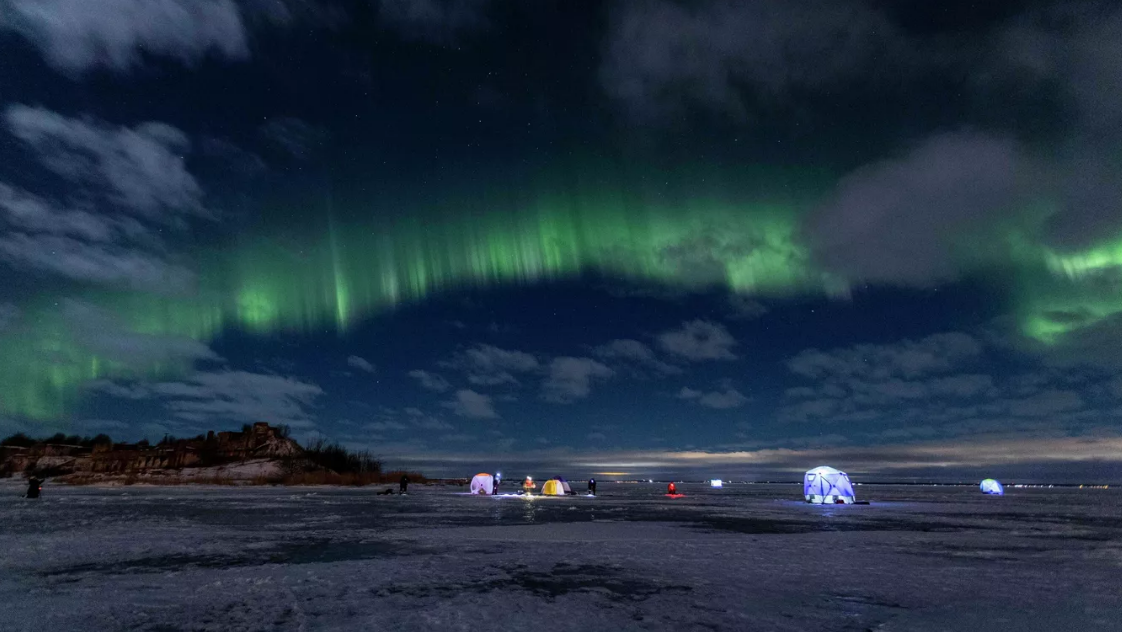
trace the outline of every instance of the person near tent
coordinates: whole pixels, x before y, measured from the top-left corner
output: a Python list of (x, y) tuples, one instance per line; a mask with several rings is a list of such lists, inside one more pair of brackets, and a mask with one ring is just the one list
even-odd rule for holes
[(675, 495), (677, 494), (677, 490), (675, 484), (672, 482), (668, 484), (667, 493), (671, 495)]
[(596, 495), (596, 482), (594, 478), (590, 478), (588, 485), (588, 490), (590, 495)]
[(527, 476), (522, 486), (524, 494), (530, 494), (536, 488), (536, 484), (533, 481), (532, 477)]
[(399, 493), (406, 494), (409, 482), (409, 478), (405, 473), (401, 477), (399, 484)]
[(40, 497), (42, 481), (33, 476), (28, 479), (28, 488), (25, 497), (31, 499), (36, 499)]

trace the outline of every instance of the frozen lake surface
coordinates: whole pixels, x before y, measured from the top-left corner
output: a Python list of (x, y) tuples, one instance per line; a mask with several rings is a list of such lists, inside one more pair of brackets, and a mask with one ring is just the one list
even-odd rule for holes
[(864, 630), (922, 632), (941, 630), (1122, 630), (1122, 494), (1117, 490), (1009, 489), (1005, 497), (985, 497), (973, 488), (862, 486), (856, 489), (869, 506), (811, 506), (800, 503), (800, 485), (729, 485), (719, 490), (683, 484), (684, 498), (665, 498), (662, 486), (601, 483), (599, 498), (496, 498), (459, 495), (458, 488), (419, 487), (407, 497), (374, 495), (379, 489), (171, 487), (69, 488), (47, 485), (39, 502), (18, 498), (23, 489), (14, 481), (0, 483), (0, 628), (7, 630), (533, 630)]

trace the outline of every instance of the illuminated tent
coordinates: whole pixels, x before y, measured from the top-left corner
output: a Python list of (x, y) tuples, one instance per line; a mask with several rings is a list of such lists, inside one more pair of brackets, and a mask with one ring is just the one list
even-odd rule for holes
[(542, 495), (564, 495), (572, 493), (570, 486), (562, 477), (557, 477), (547, 480), (542, 488)]
[(1004, 491), (1002, 484), (998, 481), (994, 479), (986, 479), (981, 482), (980, 487), (981, 491), (986, 494), (997, 495), (1003, 495)]
[(483, 473), (479, 473), (472, 478), (470, 485), (471, 494), (480, 494), (489, 495), (493, 494), (494, 488), (494, 479), (491, 474)]
[(846, 474), (828, 466), (820, 466), (806, 472), (804, 479), (804, 497), (807, 502), (817, 504), (851, 504), (855, 502), (855, 496), (852, 484)]

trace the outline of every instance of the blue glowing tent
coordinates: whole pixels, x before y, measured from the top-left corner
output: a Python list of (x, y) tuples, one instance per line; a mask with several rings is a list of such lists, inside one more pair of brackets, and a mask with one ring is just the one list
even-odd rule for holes
[(820, 466), (806, 472), (804, 479), (804, 497), (807, 502), (815, 504), (851, 504), (855, 502), (855, 492), (847, 474), (827, 466)]
[(985, 479), (980, 483), (980, 488), (983, 493), (993, 495), (1004, 495), (1004, 489), (1001, 483), (994, 479)]

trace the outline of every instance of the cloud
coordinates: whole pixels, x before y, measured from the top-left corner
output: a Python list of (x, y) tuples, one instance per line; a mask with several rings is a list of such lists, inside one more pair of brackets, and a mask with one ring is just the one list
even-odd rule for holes
[(202, 202), (203, 191), (195, 178), (187, 171), (184, 156), (191, 149), (187, 136), (175, 127), (159, 122), (142, 123), (134, 127), (114, 126), (92, 120), (71, 119), (42, 108), (12, 105), (4, 112), (4, 120), (12, 134), (36, 151), (38, 159), (49, 169), (72, 183), (86, 185), (90, 192), (150, 220), (172, 223), (178, 215), (210, 216)]
[(232, 423), (249, 423), (262, 421), (302, 428), (314, 427), (314, 419), (308, 409), (323, 392), (319, 386), (288, 377), (239, 371), (222, 371), (218, 372), (196, 372), (182, 380), (146, 384), (138, 383), (126, 386), (102, 381), (93, 384), (93, 388), (114, 396), (136, 399), (159, 398), (175, 418), (208, 428), (228, 426)]
[(586, 398), (590, 394), (591, 382), (595, 379), (606, 379), (614, 376), (614, 371), (601, 363), (589, 358), (565, 357), (554, 358), (549, 367), (549, 374), (542, 386), (542, 397), (547, 401), (555, 403), (571, 403), (576, 400)]
[(738, 343), (723, 325), (702, 320), (684, 322), (681, 329), (664, 332), (657, 337), (658, 343), (663, 350), (692, 361), (721, 360), (733, 360), (738, 357), (730, 350)]
[(347, 365), (369, 373), (375, 373), (375, 366), (364, 358), (354, 355), (352, 355), (347, 358)]
[(840, 4), (826, 0), (794, 3), (738, 2), (731, 0), (712, 0), (684, 5), (666, 0), (616, 3), (604, 47), (599, 77), (604, 91), (634, 114), (643, 117), (668, 115), (691, 103), (739, 118), (745, 116), (750, 103), (759, 101), (783, 103), (794, 94), (823, 92), (875, 77), (896, 78), (896, 68), (911, 59), (893, 23), (860, 1)]
[(197, 361), (221, 361), (220, 357), (204, 343), (186, 337), (139, 333), (132, 330), (112, 312), (87, 302), (64, 298), (61, 302), (62, 315), (72, 341), (103, 360), (119, 362), (131, 367), (141, 367), (159, 365), (189, 365)]
[(616, 360), (629, 362), (652, 369), (656, 372), (667, 375), (682, 373), (682, 369), (659, 359), (651, 348), (644, 343), (631, 339), (617, 339), (593, 349), (593, 353), (596, 357), (607, 360)]
[(456, 391), (454, 400), (440, 404), (450, 409), (457, 415), (469, 418), (484, 419), (490, 419), (498, 417), (493, 405), (492, 398), (488, 396), (469, 389), (463, 389)]
[(924, 286), (956, 278), (963, 268), (991, 250), (977, 248), (980, 244), (962, 240), (965, 234), (976, 240), (979, 232), (993, 227), (993, 222), (1017, 209), (1033, 167), (1019, 153), (1017, 146), (1007, 139), (973, 133), (955, 133), (932, 136), (903, 156), (864, 166), (842, 179), (831, 199), (816, 210), (808, 222), (808, 235), (816, 258), (828, 269), (850, 279), (918, 286)]
[(964, 333), (952, 332), (932, 335), (917, 341), (905, 340), (895, 344), (875, 345), (863, 344), (824, 352), (817, 349), (804, 350), (788, 361), (787, 366), (793, 372), (804, 377), (818, 379), (857, 377), (879, 379), (894, 377), (911, 378), (950, 370), (965, 362), (978, 358), (982, 352), (982, 345), (974, 338)]
[(702, 391), (697, 390), (686, 387), (682, 387), (676, 396), (680, 399), (694, 399), (699, 398), (703, 394)]
[(1085, 404), (1083, 397), (1078, 392), (1050, 389), (1025, 398), (1008, 402), (1010, 414), (1019, 416), (1036, 417), (1050, 416), (1062, 412), (1076, 410), (1083, 408)]
[(270, 146), (297, 160), (308, 160), (316, 156), (326, 143), (328, 139), (328, 132), (324, 129), (293, 117), (279, 117), (270, 119), (259, 128), (259, 133)]
[(0, 332), (2, 332), (9, 327), (8, 326), (17, 321), (22, 313), (18, 306), (13, 303), (0, 302)]
[(65, 72), (78, 74), (100, 66), (118, 72), (124, 72), (142, 64), (146, 55), (173, 58), (186, 65), (193, 65), (208, 55), (237, 60), (246, 59), (249, 55), (245, 30), (237, 5), (230, 0), (56, 0), (3, 0), (0, 4), (0, 27), (15, 30), (34, 43), (43, 53), (51, 65)]
[(436, 392), (445, 392), (451, 388), (451, 384), (441, 375), (418, 369), (409, 371), (408, 375), (418, 380), (421, 386), (428, 390)]
[(490, 26), (486, 14), (491, 0), (381, 0), (379, 6), (379, 15), (383, 24), (409, 38), (441, 45), (449, 45), (454, 43), (466, 34), (482, 30)]
[(740, 294), (730, 294), (728, 298), (729, 313), (727, 317), (732, 320), (753, 320), (763, 315), (769, 311), (767, 307), (758, 301), (752, 299)]
[[(3, 119), (11, 132), (33, 149), (38, 159), (65, 180), (65, 186), (55, 188), (74, 200), (63, 202), (41, 197), (0, 181), (0, 259), (16, 269), (51, 274), (71, 280), (168, 293), (181, 293), (194, 287), (195, 274), (169, 254), (160, 234), (166, 226), (182, 227), (182, 215), (207, 216), (201, 202), (202, 190), (185, 168), (182, 155), (188, 149), (185, 135), (171, 127), (157, 123), (146, 123), (133, 128), (113, 128), (100, 123), (67, 118), (42, 109), (13, 106), (6, 108)], [(157, 232), (146, 221), (161, 229)]]
[(470, 383), (481, 386), (494, 386), (504, 384), (519, 384), (513, 374), (532, 372), (540, 370), (540, 364), (535, 357), (527, 353), (515, 350), (506, 350), (491, 345), (481, 344), (455, 355), (451, 360), (439, 363), (441, 366), (463, 371)]
[(727, 388), (723, 391), (714, 391), (706, 393), (686, 387), (683, 387), (676, 396), (680, 399), (695, 400), (702, 406), (719, 410), (723, 410), (741, 407), (751, 400), (735, 389)]
[(266, 421), (274, 424), (281, 423), (296, 427), (306, 428), (314, 425), (313, 418), (308, 409), (323, 392), (319, 386), (289, 377), (253, 373), (241, 371), (199, 372), (182, 381), (157, 383), (151, 387), (152, 392), (164, 400), (164, 405), (177, 418), (198, 423), (247, 422)]
[(150, 253), (113, 245), (93, 244), (65, 236), (40, 234), (9, 233), (0, 235), (0, 259), (17, 269), (42, 271), (73, 280), (173, 293), (184, 291), (193, 285), (196, 276), (189, 269), (169, 262)]

